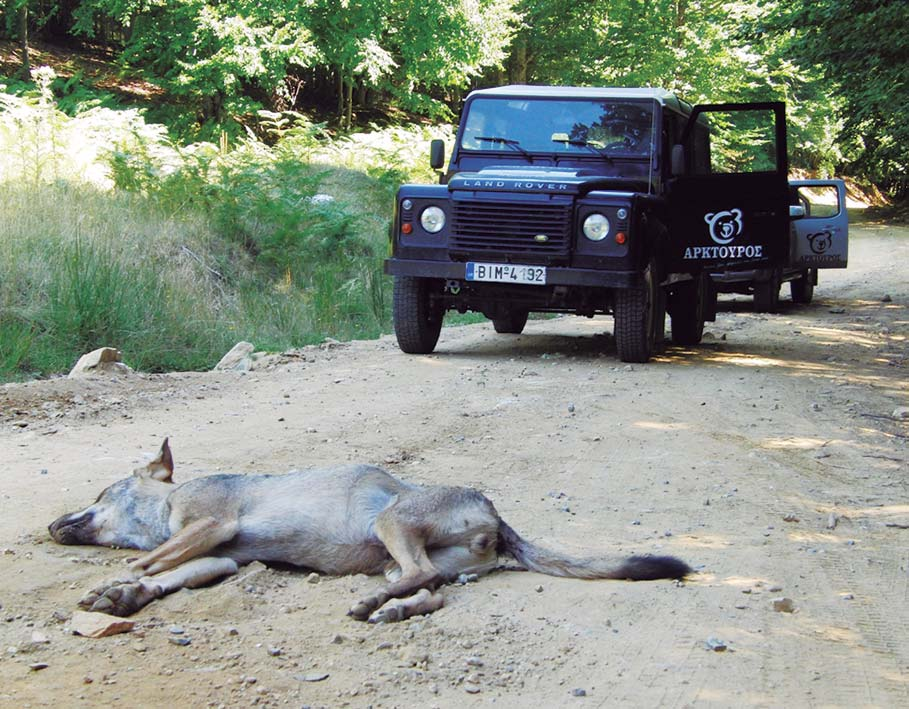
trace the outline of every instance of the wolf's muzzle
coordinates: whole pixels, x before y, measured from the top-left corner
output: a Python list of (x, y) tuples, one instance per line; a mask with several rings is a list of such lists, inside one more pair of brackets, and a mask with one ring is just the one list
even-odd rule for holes
[(89, 527), (94, 515), (89, 512), (78, 512), (62, 516), (49, 525), (48, 529), (52, 538), (57, 542), (63, 544), (83, 544), (92, 543), (92, 533)]

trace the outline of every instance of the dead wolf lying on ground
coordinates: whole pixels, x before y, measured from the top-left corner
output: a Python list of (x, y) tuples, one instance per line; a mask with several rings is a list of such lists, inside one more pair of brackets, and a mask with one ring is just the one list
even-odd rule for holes
[(683, 562), (671, 556), (633, 556), (625, 559), (575, 558), (528, 543), (500, 518), (492, 503), (478, 491), (469, 488), (411, 485), (376, 467), (363, 465), (272, 475), (213, 475), (177, 485), (172, 483), (173, 458), (166, 438), (155, 460), (109, 487), (86, 509), (60, 517), (49, 526), (50, 535), (59, 543), (103, 545), (150, 550), (129, 565), (127, 574), (90, 591), (79, 603), (84, 608), (123, 616), (135, 612), (157, 598), (184, 587), (194, 588), (237, 572), (239, 566), (254, 561), (287, 563), (334, 575), (385, 573), (390, 584), (357, 602), (348, 613), (357, 619), (380, 623), (436, 611), (444, 602), (436, 587), (463, 574), (490, 572), (496, 565), (499, 554), (508, 554), (529, 570), (557, 576), (638, 580), (683, 577), (692, 570)]

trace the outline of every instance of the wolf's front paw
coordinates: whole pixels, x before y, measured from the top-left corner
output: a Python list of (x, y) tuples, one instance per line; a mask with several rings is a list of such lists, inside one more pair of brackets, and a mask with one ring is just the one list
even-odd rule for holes
[(78, 602), (79, 607), (87, 610), (91, 610), (93, 605), (111, 588), (136, 581), (137, 577), (125, 575), (117, 578), (109, 579), (105, 581), (86, 593)]
[[(100, 612), (121, 617), (131, 615), (142, 608), (160, 595), (155, 587), (150, 587), (140, 582), (142, 581), (123, 583), (107, 588), (86, 608), (93, 612)], [(90, 592), (82, 601), (88, 601), (94, 592)]]

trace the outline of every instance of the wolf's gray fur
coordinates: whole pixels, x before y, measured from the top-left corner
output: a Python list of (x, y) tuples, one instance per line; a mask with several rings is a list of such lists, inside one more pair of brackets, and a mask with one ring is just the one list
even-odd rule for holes
[(212, 475), (176, 485), (172, 481), (173, 459), (166, 439), (156, 459), (103, 491), (93, 505), (55, 520), (49, 527), (53, 539), (64, 544), (88, 544), (135, 548), (149, 552), (132, 563), (127, 574), (90, 591), (81, 602), (83, 608), (128, 616), (155, 598), (183, 587), (195, 587), (236, 572), (239, 566), (253, 561), (288, 563), (330, 574), (385, 573), (391, 583), (355, 604), (349, 614), (374, 622), (396, 620), (441, 608), (442, 600), (435, 587), (466, 573), (484, 573), (496, 567), (499, 553), (511, 556), (527, 569), (557, 576), (623, 579), (682, 578), (692, 570), (675, 557), (577, 558), (527, 542), (502, 520), (487, 497), (470, 488), (414, 485), (397, 479), (380, 468), (362, 465), (310, 470), (279, 475)]

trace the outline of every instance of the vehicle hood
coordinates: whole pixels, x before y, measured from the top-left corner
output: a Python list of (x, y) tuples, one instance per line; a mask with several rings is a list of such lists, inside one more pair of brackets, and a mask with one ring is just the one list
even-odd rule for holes
[(584, 194), (596, 189), (628, 189), (629, 179), (605, 176), (583, 168), (527, 167), (519, 168), (491, 167), (475, 172), (462, 172), (452, 176), (448, 182), (448, 191), (534, 193), (572, 195)]

